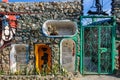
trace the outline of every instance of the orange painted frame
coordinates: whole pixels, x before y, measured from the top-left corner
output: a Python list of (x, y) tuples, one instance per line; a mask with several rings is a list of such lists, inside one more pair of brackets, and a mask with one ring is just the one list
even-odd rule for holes
[(47, 48), (47, 51), (44, 51), (47, 52), (48, 56), (48, 60), (47, 64), (48, 68), (47, 67), (47, 72), (50, 72), (50, 70), (52, 66), (52, 60), (51, 56), (52, 52), (50, 47), (48, 45), (44, 44), (35, 44), (35, 49), (34, 47), (35, 51), (34, 49), (35, 53), (35, 57), (36, 61), (35, 60), (36, 66), (36, 68), (37, 72), (41, 72), (42, 70), (42, 66), (44, 62), (42, 59), (42, 56), (44, 56), (44, 52), (43, 53), (42, 48)]

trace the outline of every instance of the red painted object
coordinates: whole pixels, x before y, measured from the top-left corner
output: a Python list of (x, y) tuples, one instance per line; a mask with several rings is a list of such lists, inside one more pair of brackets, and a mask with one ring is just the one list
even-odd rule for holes
[(7, 3), (9, 1), (7, 0), (3, 0), (1, 1)]
[(16, 16), (14, 15), (8, 15), (8, 18), (10, 27), (15, 28), (17, 28)]

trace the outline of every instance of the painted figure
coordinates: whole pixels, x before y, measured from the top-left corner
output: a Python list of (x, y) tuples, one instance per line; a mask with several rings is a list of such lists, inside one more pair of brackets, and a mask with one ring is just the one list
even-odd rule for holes
[(2, 26), (2, 31), (1, 35), (2, 33), (0, 43), (0, 47), (3, 47), (4, 45), (5, 44), (10, 41), (11, 41), (15, 34), (17, 26), (17, 16), (13, 15), (5, 15), (3, 16), (1, 22), (2, 20), (1, 28)]

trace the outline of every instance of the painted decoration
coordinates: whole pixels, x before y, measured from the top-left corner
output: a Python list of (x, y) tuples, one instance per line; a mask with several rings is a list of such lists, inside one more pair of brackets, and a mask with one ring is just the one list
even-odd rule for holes
[(15, 28), (17, 27), (16, 20), (16, 16), (12, 15), (5, 15), (4, 17), (3, 15), (2, 26), (2, 38), (4, 41), (8, 41), (12, 39), (14, 34), (15, 34)]
[(73, 40), (69, 39), (63, 39), (61, 43), (61, 49), (60, 58), (60, 62), (63, 67), (64, 68), (69, 71), (72, 72), (74, 72), (75, 68), (75, 59), (76, 51), (75, 42)]
[(26, 68), (27, 63), (28, 65), (29, 57), (29, 46), (26, 44), (13, 44), (11, 45), (10, 58), (10, 69), (11, 73), (15, 73), (17, 71), (22, 71), (22, 69)]
[(3, 14), (2, 19), (0, 23), (2, 25), (1, 29), (2, 29), (0, 33), (1, 35), (1, 37), (0, 40), (1, 38), (0, 43), (0, 49), (2, 47), (11, 41), (14, 36), (16, 32), (17, 24), (17, 20), (18, 16), (12, 15), (4, 15)]
[(42, 29), (44, 34), (49, 37), (70, 37), (74, 36), (77, 32), (77, 27), (76, 23), (73, 22), (69, 20), (47, 20), (43, 25)]
[(42, 72), (43, 70), (44, 68), (45, 70), (45, 71), (49, 72), (51, 67), (51, 53), (52, 55), (51, 49), (48, 45), (44, 44), (35, 44), (35, 50), (36, 64), (36, 68), (38, 72)]

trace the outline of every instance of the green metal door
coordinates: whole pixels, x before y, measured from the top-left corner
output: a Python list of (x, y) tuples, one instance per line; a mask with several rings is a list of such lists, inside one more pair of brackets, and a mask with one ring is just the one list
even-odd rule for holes
[(82, 16), (81, 19), (81, 44), (82, 42), (81, 48), (81, 52), (80, 56), (81, 60), (80, 63), (81, 61), (81, 73), (84, 74), (111, 74), (113, 72), (114, 66), (114, 59), (115, 43), (115, 24), (114, 17), (107, 17), (99, 16), (101, 17), (95, 16), (88, 17), (86, 16)]

